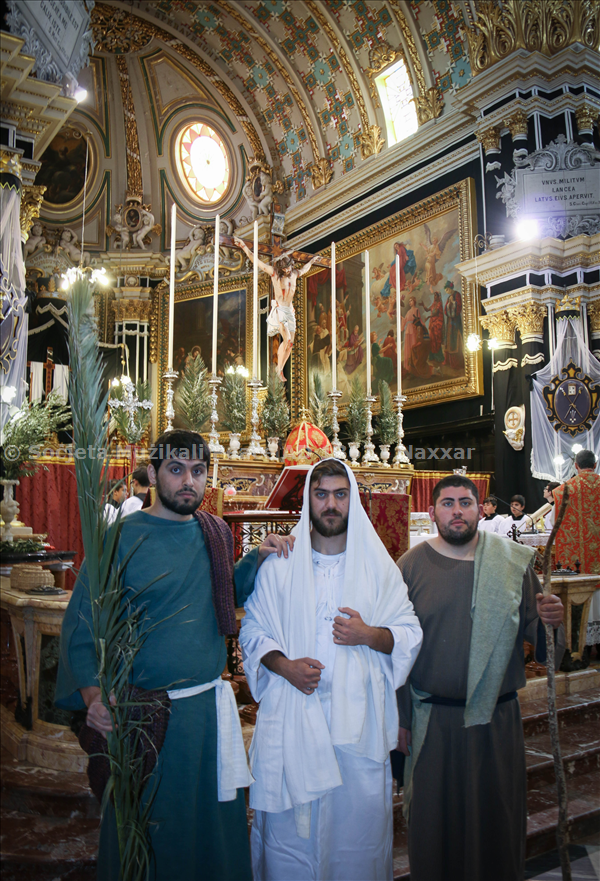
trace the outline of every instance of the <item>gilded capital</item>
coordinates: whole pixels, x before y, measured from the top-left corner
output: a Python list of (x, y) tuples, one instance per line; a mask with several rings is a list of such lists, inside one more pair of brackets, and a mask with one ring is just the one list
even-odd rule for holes
[(576, 109), (575, 114), (579, 134), (592, 134), (594, 124), (598, 119), (598, 109), (588, 104), (584, 104)]
[(431, 119), (438, 118), (442, 112), (444, 104), (444, 100), (441, 91), (438, 87), (431, 87), (414, 98), (416, 109), (419, 127)]
[(151, 300), (133, 299), (119, 299), (114, 301), (115, 320), (119, 322), (126, 321), (131, 321), (150, 322), (151, 305)]
[(22, 192), (20, 207), (20, 217), (21, 237), (23, 242), (27, 241), (32, 226), (35, 220), (39, 218), (42, 203), (47, 187), (43, 185), (25, 185)]
[(500, 132), (498, 128), (493, 127), (491, 128), (479, 131), (476, 134), (477, 139), (482, 145), (486, 154), (491, 153), (500, 153)]
[(2, 149), (0, 152), (0, 174), (12, 174), (22, 181), (22, 166), (19, 154), (9, 150)]
[(547, 313), (546, 306), (536, 303), (528, 303), (520, 306), (511, 308), (507, 310), (509, 315), (513, 319), (521, 337), (522, 342), (543, 342), (543, 327), (544, 319)]
[(504, 123), (509, 130), (513, 139), (512, 140), (526, 138), (528, 133), (528, 118), (526, 113), (522, 110), (517, 110), (505, 119)]
[(376, 155), (380, 153), (385, 143), (385, 139), (381, 137), (381, 127), (373, 124), (368, 130), (361, 135), (360, 143), (362, 159), (365, 159), (372, 155)]
[(600, 300), (596, 301), (588, 304), (587, 309), (587, 314), (589, 318), (592, 338), (600, 338)]
[(313, 187), (315, 190), (328, 183), (329, 183), (333, 175), (333, 171), (330, 160), (326, 157), (322, 157), (311, 167), (311, 179)]
[(516, 321), (514, 316), (510, 314), (506, 309), (486, 316), (480, 316), (480, 324), (489, 332), (490, 338), (495, 338), (499, 348), (506, 348), (514, 346), (515, 342), (515, 335)]

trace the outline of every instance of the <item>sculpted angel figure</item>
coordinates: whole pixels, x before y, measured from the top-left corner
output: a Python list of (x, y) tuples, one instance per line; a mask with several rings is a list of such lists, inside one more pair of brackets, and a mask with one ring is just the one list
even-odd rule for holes
[(243, 193), (252, 211), (252, 219), (255, 220), (258, 215), (269, 215), (273, 197), (273, 186), (269, 175), (265, 172), (261, 170), (257, 176), (252, 180), (247, 181), (243, 189)]
[[(292, 252), (288, 251), (278, 257), (274, 258), (273, 265), (266, 264), (257, 258), (257, 264), (260, 269), (268, 274), (272, 278), (273, 294), (272, 307), (267, 320), (267, 331), (270, 338), (281, 334), (282, 341), (278, 348), (277, 359), (277, 374), (282, 382), (286, 381), (283, 371), (285, 365), (291, 354), (296, 330), (296, 323), (293, 299), (296, 288), (297, 279), (308, 272), (319, 255), (314, 255), (312, 259), (299, 269), (295, 269)], [(254, 256), (242, 239), (234, 236), (234, 243), (243, 250), (248, 258), (254, 263)]]
[(452, 229), (445, 232), (441, 239), (437, 237), (432, 238), (430, 229), (428, 225), (424, 224), (424, 228), (427, 244), (421, 243), (421, 247), (426, 251), (425, 268), (425, 281), (429, 286), (431, 292), (433, 293), (436, 286), (443, 276), (437, 273), (436, 263), (441, 257), (447, 243), (458, 230)]
[(122, 205), (115, 210), (112, 221), (112, 226), (116, 233), (120, 235), (121, 239), (121, 248), (124, 249), (129, 245), (130, 239), (130, 232), (124, 222)]
[(138, 231), (132, 234), (132, 242), (135, 247), (138, 247), (143, 250), (147, 250), (143, 240), (152, 230), (155, 224), (155, 219), (153, 214), (148, 209), (142, 208), (140, 214), (142, 226)]
[(46, 239), (43, 232), (43, 228), (40, 221), (35, 221), (32, 225), (28, 239), (23, 248), (23, 259), (26, 260), (28, 256), (34, 253), (39, 248), (46, 244)]
[(76, 233), (70, 228), (63, 228), (57, 247), (65, 251), (68, 256), (73, 263), (78, 263), (81, 259), (82, 265), (89, 265), (90, 256), (88, 252), (83, 252), (83, 256), (79, 246)]
[(175, 251), (175, 259), (176, 269), (185, 270), (190, 266), (195, 256), (206, 252), (205, 241), (206, 236), (203, 228), (199, 226), (192, 229), (187, 240), (183, 247)]

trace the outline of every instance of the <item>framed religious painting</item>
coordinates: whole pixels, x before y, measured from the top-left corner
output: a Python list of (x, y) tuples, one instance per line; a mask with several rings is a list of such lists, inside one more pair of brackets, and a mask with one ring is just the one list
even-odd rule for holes
[[(210, 375), (212, 356), (213, 300), (213, 280), (177, 285), (175, 293), (173, 349), (173, 367), (178, 376), (174, 383), (175, 396), (186, 366), (190, 359), (200, 354)], [(217, 375), (222, 377), (229, 366), (242, 366), (251, 369), (252, 357), (252, 305), (251, 301), (252, 281), (250, 276), (245, 275), (219, 281), (217, 332)], [(165, 284), (155, 301), (155, 319), (158, 330), (157, 353), (158, 374), (161, 378), (167, 369), (168, 345), (168, 288)], [(159, 432), (166, 429), (166, 384), (161, 380), (162, 392), (157, 399), (157, 423)], [(174, 427), (181, 427), (176, 417), (174, 421)], [(221, 420), (223, 414), (219, 405), (219, 416)]]
[[(340, 402), (341, 419), (345, 417), (351, 386), (356, 378), (366, 390), (367, 345), (371, 346), (371, 375), (373, 395), (378, 395), (380, 380), (388, 381), (393, 395), (398, 391), (398, 366), (402, 392), (408, 397), (405, 407), (414, 408), (483, 394), (481, 352), (469, 352), (465, 344), (469, 333), (478, 332), (478, 298), (475, 285), (463, 280), (455, 265), (472, 256), (475, 231), (475, 189), (473, 179), (467, 179), (336, 244), (336, 312), (337, 389), (343, 393)], [(332, 390), (331, 351), (333, 312), (330, 269), (320, 269), (301, 279), (301, 292), (298, 301), (298, 342), (294, 348), (292, 372), (292, 398), (295, 416), (307, 405), (318, 373), (324, 392)], [(370, 309), (370, 340), (366, 339), (366, 305)], [(368, 292), (365, 283), (365, 254), (369, 254)], [(399, 258), (399, 292), (396, 279), (396, 254)], [(397, 308), (400, 312), (400, 340), (398, 336)]]

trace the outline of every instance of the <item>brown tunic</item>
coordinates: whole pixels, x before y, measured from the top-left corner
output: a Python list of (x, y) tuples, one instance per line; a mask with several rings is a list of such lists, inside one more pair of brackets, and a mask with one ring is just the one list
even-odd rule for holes
[[(524, 867), (526, 834), (526, 772), (523, 732), (518, 699), (497, 705), (490, 724), (464, 728), (464, 708), (434, 704), (423, 748), (414, 771), (409, 823), (409, 850), (411, 881), (521, 881)], [(398, 562), (424, 633), (422, 648), (409, 678), (415, 688), (443, 698), (466, 699), (472, 621), (470, 612), (474, 573), (474, 561), (460, 561), (438, 554), (426, 541), (404, 555)], [(499, 694), (515, 691), (525, 685), (523, 638), (536, 645), (540, 625), (540, 649), (545, 653), (544, 630), (537, 616), (535, 594), (542, 591), (536, 575), (530, 567), (524, 576), (519, 630)], [(401, 727), (411, 728), (411, 705), (408, 684), (398, 691)]]

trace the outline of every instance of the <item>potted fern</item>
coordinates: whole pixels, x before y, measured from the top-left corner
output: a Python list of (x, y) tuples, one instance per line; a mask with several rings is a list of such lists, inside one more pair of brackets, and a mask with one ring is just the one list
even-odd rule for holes
[(230, 459), (240, 459), (239, 451), (241, 434), (245, 431), (247, 406), (246, 395), (246, 382), (248, 375), (248, 370), (242, 366), (230, 366), (225, 369), (225, 374), (221, 389), (221, 400), (224, 410), (223, 426), (230, 431), (229, 447), (227, 452)]
[(380, 403), (380, 412), (377, 421), (377, 426), (380, 438), (380, 456), (381, 462), (385, 467), (389, 467), (388, 460), (390, 456), (390, 445), (397, 439), (397, 417), (394, 411), (391, 393), (389, 385), (386, 381), (382, 380), (379, 385)]
[(272, 373), (268, 382), (267, 392), (262, 409), (261, 419), (272, 461), (276, 460), (280, 439), (286, 436), (290, 425), (290, 412), (284, 385), (276, 374)]
[(175, 408), (177, 416), (185, 428), (192, 431), (201, 432), (211, 414), (207, 369), (200, 354), (194, 357), (188, 356), (182, 378), (179, 383), (175, 397)]
[(360, 444), (364, 441), (366, 435), (367, 423), (367, 410), (365, 401), (364, 390), (358, 377), (354, 377), (351, 384), (350, 399), (346, 416), (346, 433), (348, 437), (349, 445), (349, 453), (352, 467), (357, 467), (358, 463), (359, 449)]

